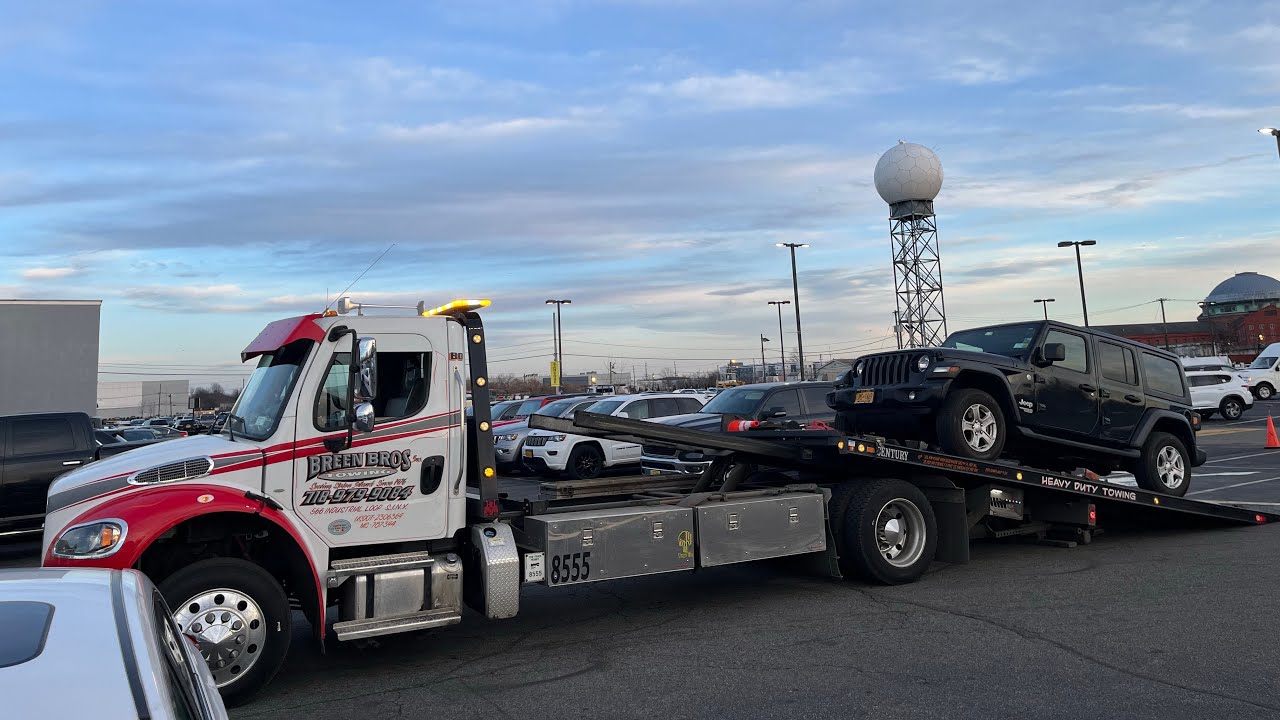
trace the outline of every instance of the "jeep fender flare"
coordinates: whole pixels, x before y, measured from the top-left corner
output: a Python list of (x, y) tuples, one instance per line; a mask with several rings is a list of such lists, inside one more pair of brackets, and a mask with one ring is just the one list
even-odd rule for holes
[(1183, 415), (1167, 409), (1148, 409), (1140, 421), (1130, 442), (1130, 447), (1140, 450), (1146, 443), (1151, 433), (1155, 431), (1157, 425), (1167, 426), (1167, 430), (1181, 439), (1189, 453), (1194, 453), (1196, 442), (1195, 434), (1188, 419)]
[(956, 363), (960, 369), (955, 378), (949, 380), (943, 388), (943, 398), (958, 388), (975, 388), (989, 393), (1001, 406), (1007, 425), (1013, 427), (1022, 425), (1007, 373), (987, 367)]

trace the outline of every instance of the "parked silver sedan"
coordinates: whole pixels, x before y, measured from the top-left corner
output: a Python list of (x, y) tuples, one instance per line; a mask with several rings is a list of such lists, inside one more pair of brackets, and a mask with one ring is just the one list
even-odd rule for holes
[(228, 716), (205, 663), (191, 641), (180, 634), (162, 597), (147, 578), (135, 570), (41, 568), (0, 571), (0, 697), (4, 698), (6, 718), (191, 718), (225, 720)]

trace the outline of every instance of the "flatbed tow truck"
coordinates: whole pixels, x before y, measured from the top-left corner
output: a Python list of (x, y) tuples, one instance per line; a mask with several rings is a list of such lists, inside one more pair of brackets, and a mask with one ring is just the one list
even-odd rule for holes
[[(242, 702), (269, 683), (289, 650), (291, 606), (303, 610), (319, 640), (351, 641), (460, 623), (464, 605), (493, 620), (516, 616), (523, 584), (562, 586), (786, 557), (836, 578), (850, 575), (881, 584), (917, 580), (934, 560), (960, 564), (968, 559), (971, 538), (1029, 535), (1060, 545), (1091, 542), (1098, 527), (1135, 518), (1185, 524), (1256, 525), (1280, 520), (1280, 516), (1000, 463), (975, 462), (875, 438), (824, 430), (706, 432), (581, 412), (571, 418), (532, 417), (532, 428), (708, 451), (717, 457), (699, 477), (657, 476), (556, 484), (549, 498), (513, 498), (499, 491), (490, 415), (485, 333), (479, 312), (489, 301), (459, 301), (404, 317), (329, 312), (272, 322), (241, 354), (259, 362), (222, 433), (160, 443), (80, 468), (59, 478), (50, 489), (43, 545), (45, 566), (140, 568), (158, 584), (182, 631), (198, 643), (228, 703)], [(475, 414), (463, 416), (469, 393)]]

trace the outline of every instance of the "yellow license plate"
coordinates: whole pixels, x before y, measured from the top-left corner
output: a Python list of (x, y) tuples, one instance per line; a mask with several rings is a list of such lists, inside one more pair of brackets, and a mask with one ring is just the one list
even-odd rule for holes
[(526, 458), (533, 458), (535, 453), (531, 450), (528, 449), (524, 450), (523, 455)]
[(854, 402), (856, 404), (868, 404), (874, 402), (875, 392), (874, 390), (861, 390), (856, 392)]

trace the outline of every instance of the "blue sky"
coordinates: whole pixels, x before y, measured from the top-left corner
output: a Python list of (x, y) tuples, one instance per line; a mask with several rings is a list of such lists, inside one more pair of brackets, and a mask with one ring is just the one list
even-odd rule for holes
[(488, 317), (499, 372), (534, 372), (550, 359), (548, 296), (573, 298), (565, 313), (567, 371), (639, 367), (693, 369), (758, 355), (758, 333), (777, 339), (776, 316), (765, 302), (790, 297), (789, 266), (776, 241), (803, 241), (800, 277), (807, 351), (847, 356), (889, 342), (893, 304), (887, 213), (870, 180), (877, 156), (901, 138), (934, 148), (947, 171), (937, 206), (950, 327), (1036, 316), (1035, 297), (1056, 296), (1052, 315), (1079, 321), (1074, 260), (1056, 241), (1097, 238), (1084, 263), (1094, 323), (1156, 321), (1155, 297), (1171, 297), (1170, 319), (1191, 319), (1213, 284), (1242, 269), (1280, 275), (1277, 148), (1255, 129), (1280, 123), (1280, 4), (1251, 2), (1057, 3), (684, 2), (677, 0), (349, 3), (219, 2), (70, 2), (4, 4), (0, 21), (0, 297), (101, 297), (103, 380), (196, 369), (197, 380), (238, 377), (223, 369), (269, 319), (319, 309), (391, 243), (396, 246), (351, 292), (359, 301), (409, 304), (479, 295), (495, 300)]

